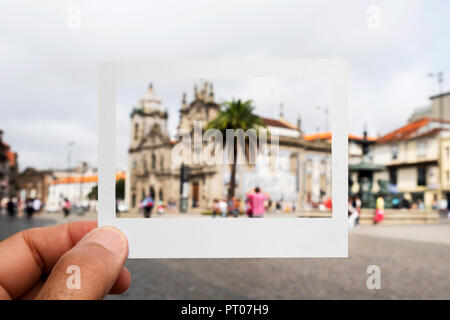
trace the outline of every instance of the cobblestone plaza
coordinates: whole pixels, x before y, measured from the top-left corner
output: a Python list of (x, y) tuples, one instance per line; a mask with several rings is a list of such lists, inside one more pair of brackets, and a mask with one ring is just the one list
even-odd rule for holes
[[(443, 220), (436, 224), (391, 226), (362, 226), (349, 233), (349, 258), (345, 259), (218, 259), (130, 260), (126, 262), (132, 276), (131, 288), (122, 296), (109, 296), (110, 299), (450, 299), (450, 280), (448, 267), (450, 263), (450, 224), (448, 220)], [(0, 219), (0, 240), (22, 229), (66, 222), (59, 214), (43, 214), (30, 221), (20, 218), (11, 221), (2, 215)], [(369, 265), (378, 265), (381, 270), (381, 289), (368, 290), (366, 284), (369, 275), (366, 271)], [(95, 219), (95, 216), (80, 217), (75, 215), (70, 220)]]

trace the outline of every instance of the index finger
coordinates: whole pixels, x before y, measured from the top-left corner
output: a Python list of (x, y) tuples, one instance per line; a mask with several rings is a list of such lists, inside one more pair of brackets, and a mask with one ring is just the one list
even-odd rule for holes
[(69, 250), (82, 238), (93, 229), (97, 227), (97, 221), (81, 221), (55, 226), (30, 229), (20, 232), (0, 242), (0, 293), (5, 290), (13, 300), (22, 295), (28, 290), (41, 278), (42, 274), (49, 273), (55, 264), (63, 254)]

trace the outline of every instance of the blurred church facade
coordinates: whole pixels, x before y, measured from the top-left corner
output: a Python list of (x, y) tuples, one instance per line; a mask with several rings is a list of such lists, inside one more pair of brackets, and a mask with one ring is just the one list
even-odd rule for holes
[[(238, 165), (236, 197), (243, 199), (246, 192), (258, 186), (264, 191), (270, 194), (273, 202), (287, 203), (298, 208), (314, 207), (331, 197), (331, 145), (323, 141), (307, 141), (303, 136), (300, 119), (295, 125), (286, 120), (281, 111), (279, 119), (261, 118), (268, 131), (279, 135), (279, 152), (278, 159), (271, 159), (268, 163), (259, 161), (255, 164)], [(151, 194), (155, 200), (180, 205), (181, 167), (171, 161), (171, 155), (174, 147), (180, 142), (172, 139), (167, 126), (168, 112), (164, 110), (162, 102), (151, 84), (146, 93), (131, 113), (130, 140), (126, 189), (126, 200), (131, 210), (138, 210), (140, 204), (147, 195)], [(185, 164), (189, 168), (188, 211), (199, 211), (211, 209), (214, 199), (226, 198), (229, 186), (231, 165), (221, 164)], [(195, 87), (192, 101), (188, 102), (186, 93), (182, 94), (178, 130), (194, 131), (194, 121), (201, 121), (204, 126), (218, 115), (220, 108), (214, 97), (214, 89), (212, 83), (204, 82)]]

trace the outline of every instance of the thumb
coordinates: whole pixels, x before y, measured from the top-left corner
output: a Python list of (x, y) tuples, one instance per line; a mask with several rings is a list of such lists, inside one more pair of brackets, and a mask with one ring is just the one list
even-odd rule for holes
[(128, 253), (128, 243), (124, 234), (116, 228), (110, 227), (101, 227), (93, 230), (83, 238), (70, 250), (63, 255), (56, 264), (44, 285), (35, 299), (83, 299), (87, 300), (96, 299), (102, 299), (109, 293), (120, 273)]

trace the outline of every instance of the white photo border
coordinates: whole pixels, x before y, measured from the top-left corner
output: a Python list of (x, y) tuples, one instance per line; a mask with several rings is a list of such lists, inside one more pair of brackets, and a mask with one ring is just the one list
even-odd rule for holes
[[(347, 212), (348, 184), (348, 156), (347, 95), (348, 61), (339, 59), (295, 59), (291, 60), (210, 60), (184, 61), (111, 61), (99, 62), (98, 160), (99, 168), (98, 226), (115, 226), (124, 232), (129, 242), (129, 258), (257, 258), (348, 257), (348, 216)], [(333, 212), (331, 218), (312, 218), (228, 219), (184, 218), (167, 219), (117, 218), (115, 207), (116, 135), (116, 85), (118, 80), (137, 80), (187, 78), (232, 78), (259, 77), (300, 77), (302, 76), (326, 76), (331, 79), (332, 89), (332, 103), (330, 110), (332, 137), (332, 194)]]

